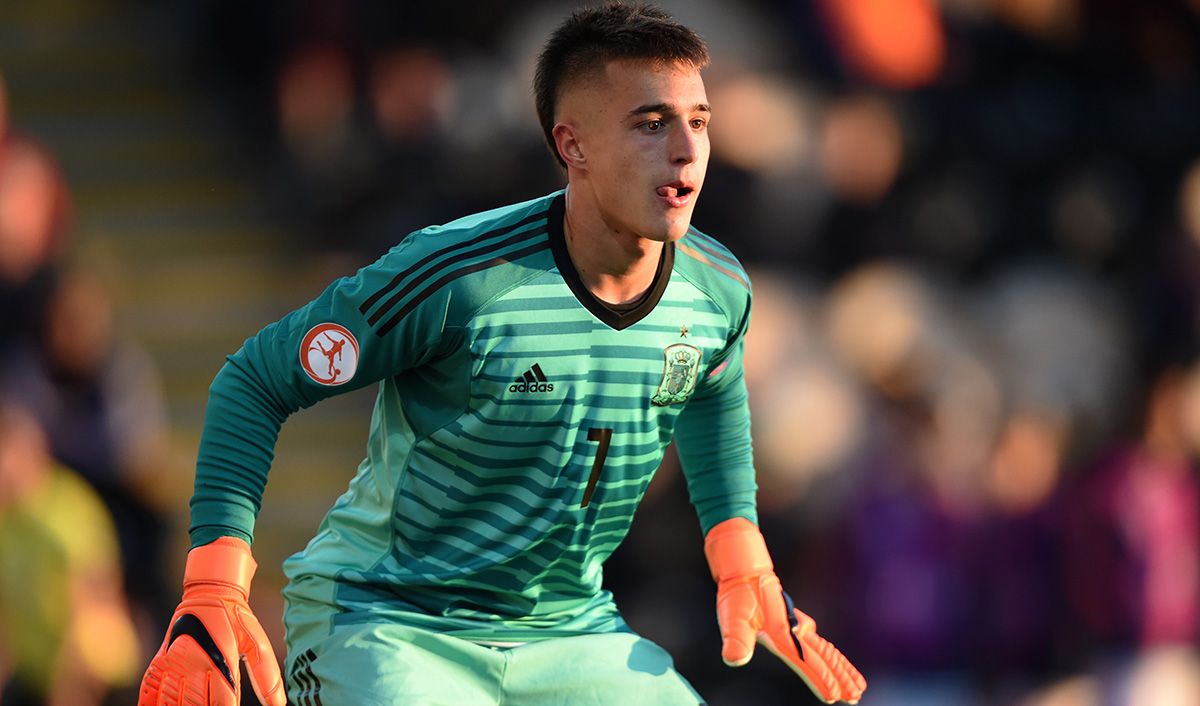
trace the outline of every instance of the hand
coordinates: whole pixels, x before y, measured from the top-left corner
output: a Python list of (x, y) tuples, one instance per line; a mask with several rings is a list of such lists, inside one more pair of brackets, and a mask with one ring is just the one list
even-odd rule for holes
[(247, 602), (250, 582), (256, 567), (247, 542), (231, 537), (222, 537), (214, 542), (192, 549), (187, 559), (182, 600), (171, 620), (171, 628), (143, 677), (137, 706), (239, 706), (241, 695), (239, 660), (244, 658), (252, 686), (260, 702), (268, 706), (285, 706), (286, 698), (278, 664), (270, 644), (259, 622), (251, 612)]
[(814, 620), (794, 607), (790, 597), (783, 591), (760, 532), (754, 524), (743, 518), (732, 518), (713, 527), (706, 537), (705, 552), (714, 577), (718, 583), (717, 606), (718, 620), (723, 639), (722, 658), (730, 666), (738, 667), (750, 662), (756, 642), (761, 643), (799, 675), (813, 692), (826, 703), (844, 702), (857, 703), (866, 687), (865, 679), (836, 647), (817, 634)]

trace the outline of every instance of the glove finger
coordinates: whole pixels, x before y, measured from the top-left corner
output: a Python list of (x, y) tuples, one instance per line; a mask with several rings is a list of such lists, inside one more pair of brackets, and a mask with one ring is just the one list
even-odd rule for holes
[(238, 685), (239, 674), (234, 670), (234, 683), (230, 682), (222, 672), (215, 668), (208, 653), (188, 638), (180, 638), (171, 647), (166, 657), (166, 670), (168, 677), (174, 677), (171, 682), (173, 690), (164, 684), (161, 701), (164, 705), (187, 704), (203, 704), (207, 706), (237, 706), (240, 693)]
[(838, 648), (815, 632), (815, 623), (798, 609), (794, 609), (797, 626), (795, 632), (803, 648), (807, 660), (812, 661), (818, 658), (824, 663), (834, 679), (841, 698), (850, 703), (857, 703), (866, 688), (866, 680)]
[(238, 650), (237, 630), (234, 624), (235, 616), (218, 599), (204, 598), (183, 601), (180, 606), (168, 637), (168, 654), (186, 660), (189, 671), (184, 673), (201, 673), (206, 669), (214, 669), (222, 675), (235, 692), (239, 691)]
[(260, 702), (268, 706), (286, 706), (286, 697), (281, 673), (276, 656), (264, 631), (256, 617), (247, 609), (239, 609), (238, 618), (242, 627), (240, 650), (245, 659), (248, 674), (253, 688)]
[(866, 689), (866, 683), (865, 679), (859, 671), (855, 668), (843, 654), (838, 651), (836, 666), (834, 670), (835, 674), (844, 693), (849, 694), (856, 693), (860, 693)]
[(816, 693), (830, 703), (838, 700), (845, 695), (836, 672), (835, 648), (817, 634), (815, 621), (809, 616), (795, 607), (790, 597), (786, 592), (780, 591), (781, 598), (785, 606), (785, 615), (789, 618), (788, 633), (791, 645), (797, 654), (810, 686)]
[(825, 703), (833, 703), (841, 698), (841, 691), (833, 675), (820, 657), (814, 653), (809, 655), (808, 659), (797, 659), (792, 656), (795, 652), (795, 648), (781, 649), (765, 632), (759, 635), (759, 639), (769, 651), (773, 653), (801, 678), (812, 692)]
[(209, 701), (204, 684), (205, 676), (201, 673), (198, 684), (194, 682), (198, 681), (194, 677), (190, 684), (187, 675), (169, 673), (164, 681), (163, 689), (160, 693), (160, 705), (165, 706), (173, 706), (177, 704), (191, 706), (192, 703), (209, 705)]
[(163, 677), (154, 706), (172, 706), (185, 703), (182, 694), (182, 679), (168, 673), (163, 675)]
[(841, 694), (837, 681), (819, 652), (804, 647), (801, 642), (801, 635), (815, 634), (815, 623), (806, 615), (795, 609), (789, 596), (780, 589), (776, 578), (775, 582), (764, 581), (762, 595), (766, 613), (764, 629), (758, 636), (759, 641), (803, 679), (813, 693), (828, 704), (838, 700)]
[(820, 641), (813, 646), (821, 653), (825, 661), (829, 666), (845, 699), (857, 701), (866, 687), (866, 680), (861, 674), (837, 648), (816, 634), (806, 639), (806, 643)]
[(723, 641), (722, 650), (722, 658), (727, 665), (737, 667), (748, 663), (753, 655), (757, 634), (763, 622), (756, 595), (749, 584), (729, 588), (718, 598), (718, 621)]
[(163, 674), (160, 665), (160, 653), (150, 663), (143, 677), (139, 691), (137, 706), (158, 706), (160, 688), (163, 680)]
[(802, 641), (809, 656), (808, 661), (813, 662), (819, 658), (829, 677), (828, 682), (839, 697), (847, 701), (857, 701), (865, 687), (865, 681), (839, 650), (826, 640), (815, 634), (805, 635)]

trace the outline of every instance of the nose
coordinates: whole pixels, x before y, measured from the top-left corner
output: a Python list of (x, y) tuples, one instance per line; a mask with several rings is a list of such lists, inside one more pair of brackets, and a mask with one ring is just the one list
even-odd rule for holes
[(671, 151), (670, 156), (672, 163), (684, 165), (696, 162), (699, 158), (702, 147), (701, 142), (707, 138), (705, 133), (695, 131), (686, 121), (682, 121), (679, 129), (675, 131), (670, 147)]

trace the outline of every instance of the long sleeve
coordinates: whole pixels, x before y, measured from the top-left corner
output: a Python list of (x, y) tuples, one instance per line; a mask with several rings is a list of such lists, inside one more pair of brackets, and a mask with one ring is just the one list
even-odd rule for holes
[(446, 289), (414, 293), (406, 300), (394, 299), (396, 264), (406, 262), (403, 243), (375, 264), (330, 285), (317, 299), (263, 329), (229, 357), (211, 385), (197, 461), (190, 530), (193, 547), (225, 535), (251, 540), (281, 425), (289, 415), (332, 395), (360, 388), (428, 361), (438, 350), (444, 329), (449, 293)]
[(757, 523), (756, 498), (757, 488), (753, 463), (748, 399), (743, 368), (744, 337), (749, 321), (749, 299), (730, 343), (708, 366), (706, 374), (679, 417), (675, 432), (675, 438), (691, 501), (697, 511), (703, 533), (720, 522), (733, 517), (743, 517)]

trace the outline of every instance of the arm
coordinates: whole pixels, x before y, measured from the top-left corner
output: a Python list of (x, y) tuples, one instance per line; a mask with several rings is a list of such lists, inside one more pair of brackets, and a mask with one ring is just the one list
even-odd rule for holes
[(757, 521), (755, 496), (758, 491), (750, 445), (750, 410), (742, 368), (742, 342), (739, 338), (730, 349), (709, 365), (704, 377), (679, 416), (676, 426), (676, 444), (692, 504), (700, 518), (701, 531), (706, 533), (718, 523), (736, 517)]
[(376, 332), (385, 318), (374, 320), (360, 309), (391, 280), (395, 267), (388, 264), (389, 258), (403, 258), (403, 245), (376, 264), (333, 283), (315, 300), (262, 330), (226, 361), (211, 385), (197, 460), (190, 530), (193, 548), (225, 535), (252, 542), (254, 527), (282, 423), (293, 413), (329, 397), (363, 387), (426, 362), (437, 353), (442, 342), (450, 294), (445, 288), (430, 294), (383, 337)]
[(857, 703), (866, 687), (864, 678), (835, 647), (817, 634), (814, 620), (793, 606), (791, 598), (783, 591), (757, 523), (749, 409), (742, 365), (745, 332), (748, 326), (749, 303), (731, 343), (710, 362), (706, 376), (677, 420), (676, 440), (692, 503), (696, 507), (705, 537), (705, 555), (717, 585), (717, 616), (723, 640), (722, 658), (730, 666), (742, 666), (750, 661), (757, 640), (797, 673), (817, 696), (827, 703), (842, 701)]
[(384, 298), (385, 313), (404, 312), (383, 336), (369, 313), (372, 296), (391, 287), (396, 267), (389, 266), (389, 258), (404, 258), (404, 243), (374, 265), (333, 283), (317, 299), (260, 331), (231, 356), (213, 381), (198, 456), (191, 524), (192, 547), (185, 570), (183, 599), (171, 620), (171, 628), (143, 677), (138, 706), (187, 703), (233, 706), (241, 699), (239, 660), (245, 661), (257, 699), (270, 706), (284, 706), (284, 687), (274, 652), (248, 604), (250, 582), (256, 568), (249, 546), (281, 425), (291, 413), (335, 394), (359, 388), (426, 362), (438, 351), (449, 301), (448, 290), (420, 291), (411, 306)]
[(699, 516), (702, 531), (706, 533), (718, 523), (737, 516), (757, 522), (756, 499), (757, 488), (751, 448), (750, 414), (742, 364), (745, 332), (748, 325), (748, 302), (747, 309), (730, 342), (708, 362), (695, 391), (680, 414), (675, 431), (675, 439), (690, 498)]

